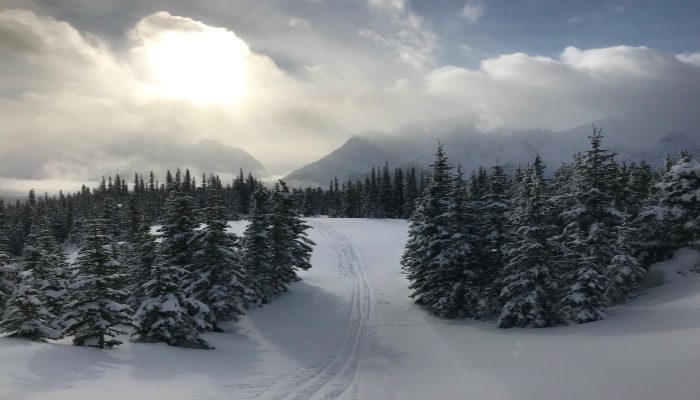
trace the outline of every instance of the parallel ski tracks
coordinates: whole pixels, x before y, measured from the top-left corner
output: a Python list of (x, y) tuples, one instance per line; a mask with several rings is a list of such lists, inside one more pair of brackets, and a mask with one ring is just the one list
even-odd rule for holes
[(339, 271), (347, 274), (352, 280), (352, 289), (349, 318), (342, 342), (335, 355), (329, 357), (329, 361), (316, 367), (304, 368), (293, 372), (283, 377), (260, 393), (256, 398), (268, 398), (274, 400), (304, 400), (321, 399), (328, 400), (337, 399), (350, 387), (355, 376), (362, 353), (366, 346), (369, 328), (372, 301), (370, 286), (364, 271), (364, 263), (358, 254), (351, 240), (326, 223), (314, 221), (313, 227), (328, 239), (337, 256)]

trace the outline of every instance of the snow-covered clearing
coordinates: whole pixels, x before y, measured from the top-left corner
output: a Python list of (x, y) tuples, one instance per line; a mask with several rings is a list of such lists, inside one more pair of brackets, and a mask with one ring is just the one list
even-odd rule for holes
[[(611, 310), (609, 319), (575, 327), (499, 330), (493, 322), (441, 320), (430, 316), (411, 303), (399, 263), (406, 236), (406, 222), (391, 220), (335, 219), (311, 219), (310, 237), (316, 242), (312, 268), (282, 298), (262, 308), (251, 311), (241, 322), (229, 324), (227, 333), (204, 335), (217, 348), (211, 351), (175, 348), (160, 344), (126, 343), (113, 351), (73, 347), (67, 339), (58, 344), (44, 344), (6, 338), (0, 339), (0, 399), (317, 399), (533, 399), (697, 400), (700, 396), (700, 274), (688, 273), (681, 279), (664, 279), (669, 283), (649, 290), (628, 304)], [(698, 253), (686, 250), (675, 260), (654, 268), (683, 272), (698, 260)], [(233, 228), (242, 231), (242, 222)]]

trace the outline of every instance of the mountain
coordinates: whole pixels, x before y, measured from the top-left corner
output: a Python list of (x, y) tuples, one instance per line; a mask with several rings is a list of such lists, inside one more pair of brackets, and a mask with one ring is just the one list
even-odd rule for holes
[(183, 155), (183, 162), (190, 164), (199, 171), (220, 173), (227, 174), (237, 174), (240, 168), (247, 172), (251, 172), (258, 177), (264, 177), (268, 175), (264, 165), (243, 149), (224, 145), (214, 140), (208, 139), (201, 141), (193, 146), (190, 150)]
[(153, 171), (160, 175), (167, 169), (173, 170), (177, 168), (183, 169), (188, 168), (194, 176), (198, 177), (203, 173), (216, 173), (227, 179), (233, 175), (237, 175), (241, 167), (246, 173), (250, 172), (259, 177), (267, 177), (268, 173), (262, 163), (243, 149), (226, 145), (212, 139), (205, 139), (193, 145), (174, 143), (157, 143), (140, 146), (139, 153), (132, 156), (129, 163), (121, 167), (116, 171), (127, 175), (135, 171), (142, 172)]
[[(522, 130), (490, 128), (477, 118), (465, 114), (444, 120), (417, 122), (405, 124), (388, 133), (372, 132), (353, 136), (339, 148), (319, 160), (292, 172), (285, 179), (296, 186), (317, 185), (324, 186), (335, 177), (341, 180), (356, 179), (363, 176), (374, 166), (383, 165), (386, 161), (393, 167), (411, 167), (425, 168), (432, 162), (438, 140), (444, 143), (446, 154), (454, 164), (460, 163), (467, 172), (482, 166), (489, 167), (498, 163), (508, 169), (527, 164), (539, 153), (547, 165), (552, 169), (565, 162), (569, 162), (575, 153), (585, 151), (588, 147), (593, 125), (603, 129), (605, 146), (618, 153), (618, 158), (627, 161), (638, 161), (643, 159), (653, 164), (659, 164), (667, 154), (675, 154), (683, 148), (700, 155), (700, 132), (688, 128), (693, 124), (669, 124), (666, 128), (662, 122), (650, 120), (641, 116), (625, 118), (610, 117), (562, 131), (555, 131), (543, 129)], [(678, 128), (685, 129), (683, 134)]]

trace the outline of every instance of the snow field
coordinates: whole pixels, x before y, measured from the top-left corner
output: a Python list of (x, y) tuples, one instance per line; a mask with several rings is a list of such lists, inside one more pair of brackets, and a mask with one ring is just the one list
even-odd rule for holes
[[(313, 268), (300, 274), (304, 280), (293, 285), (288, 293), (262, 308), (252, 310), (237, 323), (227, 323), (225, 333), (202, 335), (217, 349), (209, 351), (129, 342), (111, 351), (71, 346), (68, 338), (52, 345), (5, 338), (0, 339), (0, 399), (207, 399), (359, 399), (380, 400), (403, 399), (533, 399), (698, 400), (700, 391), (700, 275), (687, 271), (700, 260), (699, 253), (684, 249), (674, 260), (653, 266), (667, 283), (646, 291), (625, 305), (611, 309), (609, 319), (579, 326), (538, 329), (496, 329), (494, 321), (444, 320), (433, 317), (412, 303), (399, 263), (408, 230), (404, 220), (310, 219), (310, 238), (317, 243), (312, 260)], [(231, 229), (242, 233), (244, 222), (235, 222)]]

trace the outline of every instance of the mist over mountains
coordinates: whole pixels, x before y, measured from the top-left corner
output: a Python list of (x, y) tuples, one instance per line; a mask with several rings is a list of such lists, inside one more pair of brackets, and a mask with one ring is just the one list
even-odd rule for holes
[(481, 166), (490, 167), (497, 163), (509, 169), (528, 163), (539, 153), (551, 169), (565, 162), (569, 162), (574, 154), (587, 150), (593, 125), (602, 129), (605, 137), (604, 145), (618, 153), (618, 159), (626, 161), (645, 160), (654, 165), (659, 164), (668, 153), (674, 155), (684, 148), (700, 155), (700, 131), (695, 130), (696, 122), (688, 119), (666, 120), (655, 120), (641, 116), (621, 118), (610, 117), (562, 131), (540, 129), (522, 130), (503, 128), (492, 128), (477, 118), (467, 115), (461, 115), (448, 119), (404, 124), (390, 132), (367, 132), (353, 136), (337, 149), (319, 160), (291, 172), (285, 179), (293, 185), (317, 185), (324, 186), (335, 177), (341, 180), (362, 178), (373, 166), (383, 165), (386, 161), (392, 167), (409, 167), (426, 168), (432, 161), (438, 140), (445, 144), (446, 153), (454, 165), (461, 164), (465, 171), (469, 172)]

